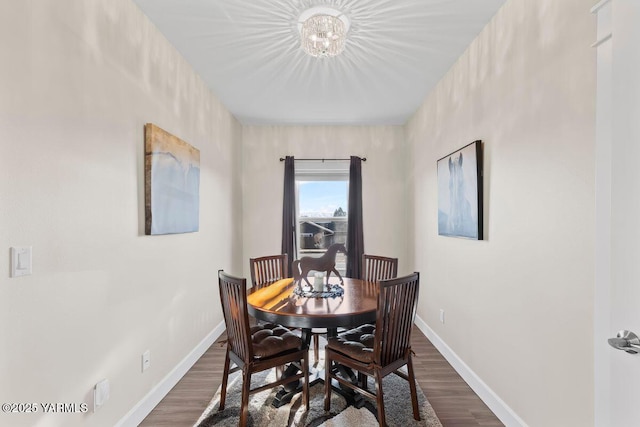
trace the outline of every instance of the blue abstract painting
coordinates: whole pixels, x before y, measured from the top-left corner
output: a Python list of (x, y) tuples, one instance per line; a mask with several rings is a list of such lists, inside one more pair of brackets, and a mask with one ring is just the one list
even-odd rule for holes
[(199, 204), (200, 154), (199, 150), (173, 135), (150, 123), (145, 125), (145, 234), (153, 235), (196, 232), (199, 228)]
[(482, 224), (482, 152), (481, 141), (476, 141), (438, 160), (437, 165), (438, 193), (438, 235), (466, 238), (479, 240), (483, 239)]

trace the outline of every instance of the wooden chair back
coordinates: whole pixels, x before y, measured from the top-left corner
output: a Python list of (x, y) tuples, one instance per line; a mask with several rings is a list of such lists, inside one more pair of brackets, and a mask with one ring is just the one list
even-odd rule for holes
[(250, 342), (251, 337), (247, 304), (246, 279), (234, 277), (226, 274), (221, 269), (218, 273), (219, 279), (219, 289), (228, 338), (228, 343), (229, 349), (243, 361), (246, 363), (253, 359), (253, 350)]
[(281, 279), (287, 278), (289, 277), (288, 264), (288, 258), (287, 254), (283, 254), (254, 258), (250, 258), (250, 265), (252, 286), (258, 288), (263, 287)]
[(363, 280), (375, 281), (391, 279), (397, 277), (398, 263), (398, 258), (393, 258), (373, 255), (363, 254), (362, 263), (362, 268)]
[(415, 317), (419, 291), (419, 272), (399, 278), (380, 281), (378, 300), (376, 327), (374, 346), (374, 353), (377, 364), (384, 367), (399, 360), (406, 360), (410, 349), (410, 336)]

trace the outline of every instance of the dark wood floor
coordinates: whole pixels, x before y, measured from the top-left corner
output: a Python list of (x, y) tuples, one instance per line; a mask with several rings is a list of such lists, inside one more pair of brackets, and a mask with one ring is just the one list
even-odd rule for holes
[[(412, 333), (412, 346), (415, 352), (414, 365), (417, 381), (434, 409), (444, 427), (494, 427), (503, 425), (462, 379), (422, 333), (418, 328), (414, 327)], [(213, 344), (203, 356), (147, 417), (140, 425), (144, 427), (156, 427), (169, 426), (173, 427), (192, 426), (204, 410), (220, 384), (224, 362), (225, 347), (219, 343), (226, 336), (222, 336), (217, 342)]]

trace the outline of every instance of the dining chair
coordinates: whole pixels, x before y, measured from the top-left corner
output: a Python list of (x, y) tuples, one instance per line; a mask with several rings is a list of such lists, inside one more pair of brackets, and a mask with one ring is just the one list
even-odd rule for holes
[[(371, 281), (376, 281), (389, 279), (397, 277), (398, 262), (398, 258), (394, 258), (375, 255), (363, 254), (362, 259), (362, 280)], [(338, 331), (343, 332), (350, 328), (339, 328)]]
[[(403, 277), (379, 281), (379, 290), (377, 306), (377, 319), (375, 325), (366, 325), (344, 332), (333, 338), (329, 338), (325, 350), (325, 386), (324, 407), (326, 411), (330, 410), (331, 379), (335, 379), (342, 386), (348, 387), (375, 401), (377, 405), (378, 421), (381, 427), (386, 424), (382, 379), (390, 373), (394, 373), (409, 382), (414, 419), (420, 419), (412, 360), (412, 352), (410, 342), (411, 332), (415, 317), (419, 288), (419, 272)], [(334, 363), (373, 377), (375, 382), (375, 394), (368, 390), (366, 383), (354, 383), (339, 376), (337, 366), (334, 370)], [(398, 369), (407, 365), (407, 374)]]
[(287, 254), (282, 254), (280, 255), (273, 255), (254, 258), (250, 258), (250, 266), (252, 286), (257, 288), (261, 288), (282, 279), (289, 277), (288, 266), (288, 258)]
[[(397, 277), (398, 263), (398, 258), (367, 254), (363, 254), (361, 271), (363, 280), (376, 282), (382, 280), (392, 279)], [(358, 381), (365, 385), (368, 380), (366, 376), (363, 372), (358, 372)], [(374, 328), (376, 325), (361, 325), (360, 327)], [(339, 333), (347, 331), (350, 328), (340, 328)]]
[[(288, 266), (288, 257), (286, 253), (279, 255), (272, 255), (254, 258), (250, 258), (250, 266), (252, 286), (256, 288), (261, 288), (282, 279), (289, 277)], [(312, 331), (313, 341), (314, 360), (318, 361), (319, 353), (319, 336), (327, 331)]]
[(398, 258), (394, 258), (367, 254), (363, 254), (362, 261), (362, 280), (376, 281), (389, 279), (397, 277), (398, 263)]
[[(240, 421), (239, 426), (247, 426), (249, 395), (260, 391), (303, 379), (303, 401), (308, 411), (309, 405), (309, 374), (308, 349), (300, 338), (282, 326), (269, 323), (250, 327), (247, 306), (246, 279), (231, 276), (219, 270), (218, 274), (220, 294), (227, 334), (227, 344), (220, 399), (219, 411), (224, 410), (226, 397), (228, 377), (230, 373), (242, 370), (242, 387)], [(281, 366), (288, 363), (300, 364), (301, 372), (286, 378), (280, 378), (273, 382), (251, 389), (251, 374)], [(236, 365), (233, 369), (229, 369), (232, 362)]]

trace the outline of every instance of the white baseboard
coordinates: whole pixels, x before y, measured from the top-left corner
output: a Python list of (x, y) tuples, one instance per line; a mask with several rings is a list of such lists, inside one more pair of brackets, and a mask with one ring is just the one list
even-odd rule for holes
[(432, 343), (463, 379), (480, 398), (494, 413), (506, 427), (527, 427), (527, 425), (495, 392), (489, 388), (475, 372), (470, 369), (467, 364), (418, 316), (416, 316), (415, 324)]
[(139, 402), (115, 425), (118, 427), (137, 427), (144, 419), (170, 391), (197, 361), (207, 350), (222, 334), (225, 330), (224, 320), (216, 327), (170, 372)]

